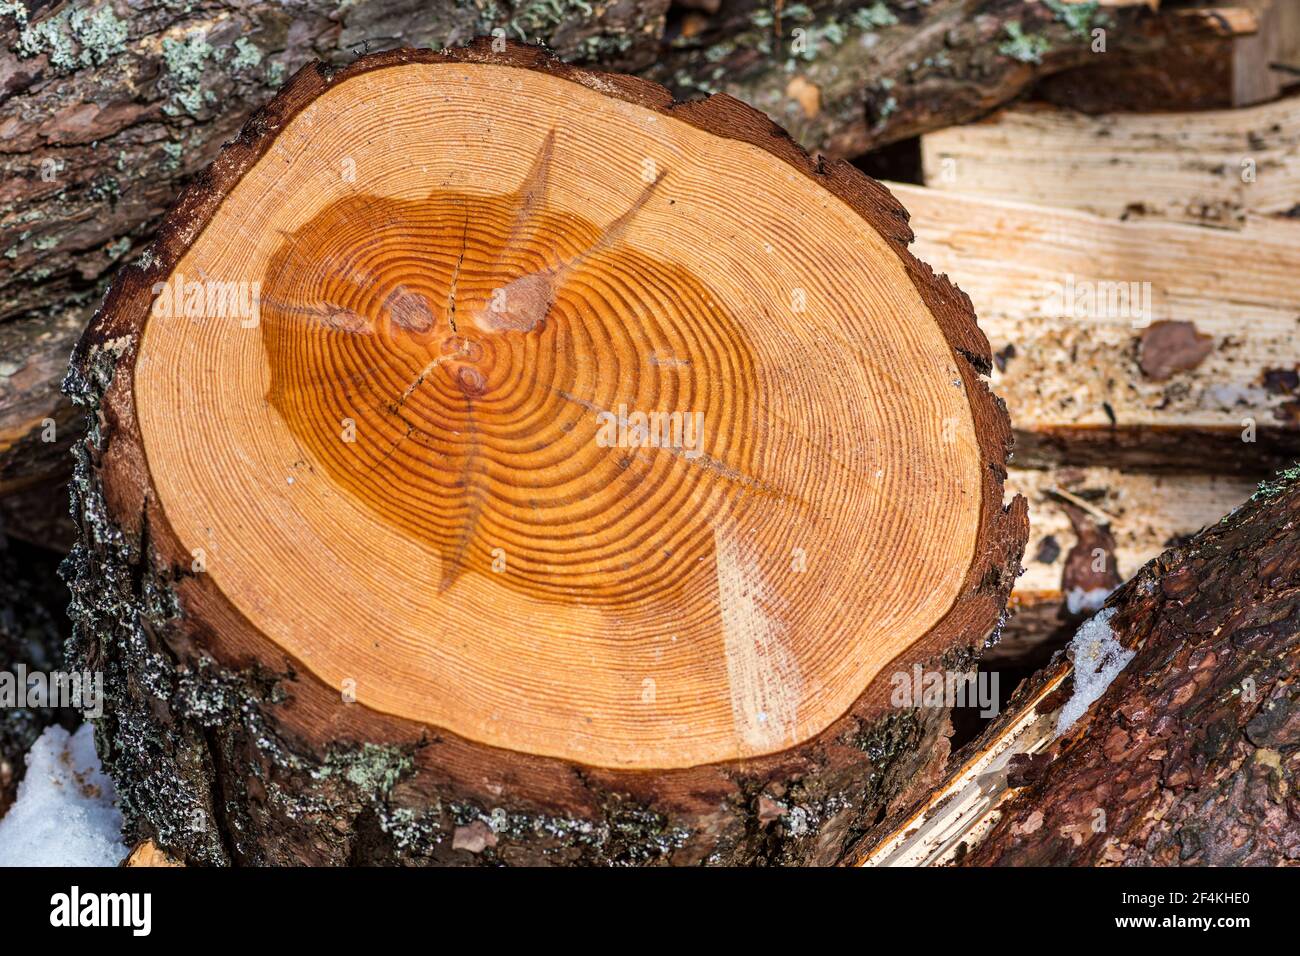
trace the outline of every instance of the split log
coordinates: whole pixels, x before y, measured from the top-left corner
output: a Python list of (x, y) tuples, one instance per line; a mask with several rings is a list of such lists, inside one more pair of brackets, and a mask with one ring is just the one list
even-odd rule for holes
[(1119, 113), (1091, 116), (1034, 104), (1001, 111), (983, 122), (926, 134), (921, 142), (925, 184), (932, 188), (1043, 205), (1077, 209), (1111, 219), (1158, 219), (1236, 229), (1245, 227), (1248, 214), (1285, 213), (1300, 205), (1300, 95), (1249, 108), (1191, 113)]
[(1098, 609), (1112, 590), (1169, 547), (1188, 541), (1204, 528), (1217, 522), (1248, 498), (1257, 487), (1253, 481), (1232, 476), (1201, 474), (1146, 474), (1096, 467), (1040, 470), (1009, 468), (1007, 491), (1023, 495), (1028, 502), (1031, 535), (1010, 602), (1011, 614), (1001, 629), (999, 641), (981, 656), (986, 669), (1009, 664), (1036, 669), (1045, 665), (1053, 652), (1063, 646), (1079, 623)]
[(1300, 223), (1285, 219), (1252, 221), (1238, 232), (1156, 222), (1116, 222), (1083, 213), (898, 185), (891, 187), (911, 211), (918, 255), (952, 278), (972, 299), (997, 357), (993, 383), (1008, 405), (1016, 435), (1017, 465), (1096, 465), (1131, 469), (1200, 470), (1256, 476), (1289, 465), (1300, 453), (1300, 393), (1294, 344), (1296, 317), (1300, 312)]
[[(1295, 782), (1300, 771), (1300, 545), (1300, 470), (1262, 485), (1255, 497), (1214, 526), (1149, 563), (1111, 599), (1070, 648), (1075, 661), (1061, 660), (1024, 684), (1010, 709), (953, 760), (953, 770), (934, 793), (869, 836), (863, 860), (872, 865), (1281, 865), (1300, 860), (1300, 803)], [(1085, 700), (1076, 699), (1080, 658), (1111, 641), (1120, 670), (1072, 723)]]
[[(946, 755), (947, 712), (904, 713), (890, 703), (890, 673), (916, 665), (963, 672), (1004, 605), (1027, 531), (1023, 499), (1002, 505), (1009, 424), (981, 378), (992, 360), (963, 295), (910, 256), (905, 213), (883, 188), (846, 164), (813, 162), (762, 115), (724, 96), (684, 105), (644, 80), (580, 71), (521, 46), (495, 53), (483, 42), (463, 51), (375, 54), (340, 72), (308, 67), (250, 124), (169, 215), (145, 264), (124, 270), (76, 353), (72, 390), (95, 414), (73, 487), (83, 536), (72, 558), (77, 657), (106, 672), (107, 712), (98, 733), (133, 833), (186, 862), (297, 863), (835, 863), (886, 807), (928, 783)], [(259, 316), (214, 312), (204, 283), (260, 283)], [(675, 439), (655, 431), (668, 415), (691, 416)]]
[(1300, 37), (1300, 18), (1296, 17), (1294, 0), (1228, 0), (1222, 3), (1193, 4), (1190, 8), (1166, 4), (1159, 19), (1149, 20), (1138, 27), (1161, 37), (1160, 47), (1139, 53), (1129, 49), (1117, 50), (1085, 69), (1067, 70), (1045, 79), (1036, 90), (1036, 95), (1057, 105), (1086, 112), (1194, 110), (1250, 106), (1274, 98), (1296, 81), (1295, 49)]

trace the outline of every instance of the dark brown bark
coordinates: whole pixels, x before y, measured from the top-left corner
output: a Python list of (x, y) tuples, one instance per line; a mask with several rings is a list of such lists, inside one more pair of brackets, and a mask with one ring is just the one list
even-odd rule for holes
[(1300, 799), (1295, 788), (1300, 764), (1300, 473), (1292, 469), (1216, 526), (1153, 561), (1111, 598), (1113, 635), (1137, 654), (1088, 712), (1047, 752), (1051, 762), (1036, 761), (1032, 779), (1003, 807), (999, 824), (963, 858), (964, 865), (1276, 865), (1300, 861)]
[(1253, 443), (1242, 442), (1243, 428), (1197, 429), (1174, 426), (1064, 426), (1031, 430), (1016, 429), (1015, 465), (1029, 468), (1050, 468), (1062, 465), (1099, 466), (1156, 473), (1189, 471), (1240, 476), (1256, 479), (1287, 467), (1300, 456), (1300, 433), (1293, 428), (1261, 423), (1256, 429)]
[[(723, 3), (705, 31), (672, 41), (673, 50), (646, 73), (683, 96), (692, 92), (727, 92), (768, 112), (808, 148), (847, 158), (933, 129), (974, 120), (1025, 91), (1042, 78), (1067, 69), (1096, 65), (1118, 52), (1131, 51), (1137, 57), (1161, 49), (1168, 40), (1163, 18), (1144, 7), (1078, 8), (1068, 16), (1044, 3), (1019, 0), (903, 0), (888, 3), (824, 2), (778, 6), (744, 0)], [(820, 89), (820, 108), (812, 116), (788, 90), (795, 76)], [(1106, 54), (1093, 52), (1093, 28), (1106, 30)]]
[(901, 655), (895, 666), (965, 670), (1005, 602), (1028, 530), (1023, 499), (1001, 503), (1009, 430), (1005, 412), (982, 381), (992, 360), (963, 295), (910, 256), (905, 213), (884, 188), (844, 163), (814, 162), (762, 115), (729, 98), (675, 105), (666, 90), (629, 76), (590, 76), (522, 46), (497, 55), (481, 44), (448, 54), (406, 51), (374, 55), (336, 73), (322, 66), (303, 69), (182, 198), (163, 225), (147, 264), (122, 272), (74, 357), (73, 394), (96, 413), (73, 486), (82, 537), (70, 560), (77, 661), (106, 673), (107, 717), (99, 726), (101, 753), (116, 779), (132, 834), (194, 863), (835, 863), (886, 807), (928, 783), (946, 757), (947, 711), (892, 707), (887, 682), (878, 681), (839, 719), (814, 739), (769, 757), (652, 773), (582, 767), (559, 759), (505, 753), (433, 728), (351, 705), (247, 624), (207, 576), (183, 573), (189, 559), (150, 487), (132, 393), (137, 342), (149, 315), (152, 283), (169, 274), (189, 242), (291, 117), (331, 86), (365, 71), (448, 57), (538, 69), (771, 153), (857, 210), (894, 248), (948, 339), (970, 400), (985, 463), (979, 549), (955, 605), (931, 632)]

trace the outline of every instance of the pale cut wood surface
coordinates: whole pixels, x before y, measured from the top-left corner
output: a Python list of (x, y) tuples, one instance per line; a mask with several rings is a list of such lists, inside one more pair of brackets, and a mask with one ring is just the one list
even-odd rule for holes
[[(884, 666), (949, 612), (974, 556), (983, 474), (970, 406), (953, 354), (897, 256), (854, 210), (765, 152), (537, 71), (484, 64), (412, 64), (364, 74), (331, 89), (291, 121), (175, 267), (176, 274), (263, 283), (262, 325), (155, 317), (145, 329), (136, 366), (135, 399), (151, 479), (182, 546), (203, 550), (210, 579), (249, 622), (334, 688), (353, 682), (358, 702), (498, 747), (624, 768), (678, 767), (781, 751), (813, 736), (846, 711)], [(596, 416), (621, 408), (703, 413), (703, 456), (598, 446)], [(339, 440), (351, 419), (356, 441)]]
[[(1119, 433), (1130, 435), (1137, 452), (1158, 432), (1173, 442), (1210, 437), (1218, 441), (1217, 461), (1194, 459), (1211, 470), (1243, 470), (1270, 443), (1294, 435), (1300, 410), (1294, 379), (1300, 347), (1300, 222), (1258, 218), (1237, 233), (1172, 223), (1111, 221), (1084, 212), (988, 199), (900, 184), (890, 186), (911, 212), (918, 253), (970, 295), (998, 360), (993, 382), (1009, 408), (1021, 451), (1047, 436), (1068, 445), (1072, 436)], [(1078, 294), (1101, 283), (1138, 283), (1126, 314), (1122, 300), (1089, 306), (1084, 298), (1065, 301), (1070, 282)], [(1160, 323), (1177, 323), (1201, 348), (1182, 369), (1154, 345), (1171, 327)], [(1253, 421), (1256, 442), (1242, 441)], [(1169, 449), (1153, 450), (1156, 465)]]
[(925, 185), (942, 190), (1081, 210), (1114, 219), (1157, 219), (1242, 229), (1249, 214), (1283, 213), (1300, 204), (1300, 96), (1293, 96), (1249, 108), (1181, 113), (1115, 113), (1092, 116), (1035, 103), (1001, 111), (983, 122), (940, 130), (921, 137)]

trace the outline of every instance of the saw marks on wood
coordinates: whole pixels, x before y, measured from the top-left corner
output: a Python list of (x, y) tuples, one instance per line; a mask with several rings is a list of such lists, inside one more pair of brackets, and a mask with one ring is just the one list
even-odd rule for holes
[[(1133, 464), (1170, 464), (1184, 445), (1185, 465), (1232, 471), (1264, 450), (1266, 430), (1293, 435), (1300, 424), (1300, 391), (1296, 384), (1295, 340), (1300, 323), (1300, 221), (1256, 219), (1237, 232), (1166, 223), (1112, 221), (1084, 213), (899, 185), (891, 187), (911, 211), (918, 254), (970, 295), (997, 358), (993, 382), (1006, 401), (1018, 436), (1017, 461), (1023, 464), (1039, 445), (1134, 434), (1129, 446), (1112, 448), (1111, 464), (1123, 453), (1138, 456)], [(1192, 439), (1219, 440), (1218, 462), (1207, 462)], [(1145, 447), (1152, 460), (1140, 460)]]
[(810, 739), (849, 709), (892, 659), (932, 630), (952, 608), (976, 556), (985, 475), (965, 372), (896, 250), (849, 205), (772, 153), (542, 72), (494, 64), (435, 62), (391, 66), (340, 81), (297, 114), (227, 196), (172, 271), (187, 280), (262, 284), (259, 320), (155, 313), (144, 330), (135, 369), (135, 404), (149, 471), (168, 523), (183, 547), (203, 551), (207, 576), (250, 625), (331, 687), (353, 686), (358, 703), (495, 747), (617, 768), (676, 768), (772, 753)]
[(982, 122), (938, 131), (922, 136), (922, 159), (926, 184), (931, 188), (1080, 210), (1111, 219), (1155, 219), (1243, 229), (1249, 214), (1285, 213), (1300, 204), (1300, 95), (1243, 109), (1172, 113), (1115, 113), (1093, 116), (1036, 104), (1004, 110)]

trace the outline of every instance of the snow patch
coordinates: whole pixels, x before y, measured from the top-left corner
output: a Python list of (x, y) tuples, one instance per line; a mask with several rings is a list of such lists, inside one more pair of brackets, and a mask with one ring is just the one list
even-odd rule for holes
[(1101, 608), (1111, 593), (1113, 589), (1101, 588), (1084, 589), (1080, 587), (1073, 587), (1066, 593), (1066, 602), (1068, 614), (1075, 615), (1086, 613), (1094, 613)]
[(121, 836), (122, 822), (111, 780), (103, 773), (95, 749), (91, 724), (84, 724), (72, 735), (60, 726), (48, 727), (26, 756), (27, 770), (19, 788), (16, 800), (0, 823), (0, 866), (117, 866), (128, 853)]
[(1074, 662), (1073, 677), (1075, 690), (1058, 715), (1056, 730), (1058, 736), (1066, 732), (1104, 692), (1114, 679), (1135, 656), (1135, 652), (1124, 648), (1115, 637), (1108, 623), (1115, 612), (1115, 608), (1106, 608), (1082, 624), (1069, 645)]

